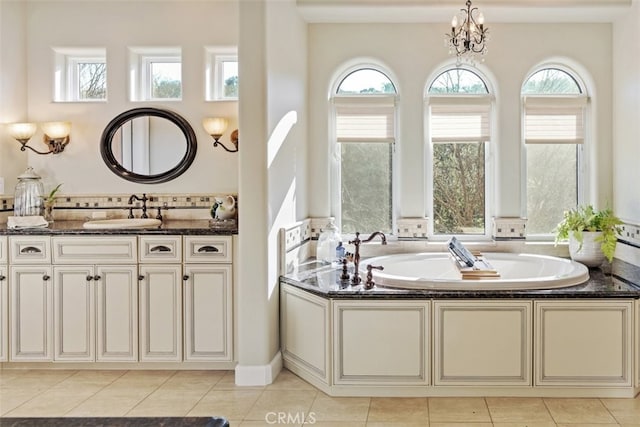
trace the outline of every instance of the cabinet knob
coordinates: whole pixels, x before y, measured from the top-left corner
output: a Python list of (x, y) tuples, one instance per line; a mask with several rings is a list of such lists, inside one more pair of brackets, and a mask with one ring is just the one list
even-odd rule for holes
[(89, 275), (87, 275), (86, 278), (87, 281), (89, 281), (93, 280), (93, 276)]
[(45, 274), (44, 276), (43, 274), (43, 279), (44, 281), (48, 281), (50, 278), (50, 276)]
[(97, 280), (101, 280), (101, 276), (99, 275), (95, 275), (94, 278), (94, 280), (99, 281)]
[(183, 275), (182, 279), (186, 281), (187, 280), (189, 279), (189, 275)]
[(6, 276), (2, 275), (0, 275), (0, 281), (2, 281), (6, 279)]
[(139, 275), (138, 278), (139, 281), (144, 280), (145, 276), (143, 275)]

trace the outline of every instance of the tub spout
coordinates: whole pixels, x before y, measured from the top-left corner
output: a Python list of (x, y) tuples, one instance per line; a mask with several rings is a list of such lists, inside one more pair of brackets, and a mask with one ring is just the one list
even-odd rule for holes
[(361, 283), (361, 279), (359, 275), (360, 249), (360, 244), (369, 242), (373, 240), (376, 236), (380, 237), (384, 246), (387, 242), (385, 234), (379, 231), (373, 233), (365, 240), (361, 240), (359, 237), (360, 233), (358, 232), (355, 233), (356, 236), (355, 239), (348, 242), (349, 244), (353, 244), (355, 248), (353, 259), (355, 270), (353, 275), (351, 281), (352, 286), (356, 286)]

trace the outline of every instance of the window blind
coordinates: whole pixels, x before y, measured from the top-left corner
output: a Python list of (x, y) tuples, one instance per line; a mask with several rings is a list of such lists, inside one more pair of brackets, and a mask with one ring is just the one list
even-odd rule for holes
[(395, 96), (363, 95), (365, 96), (335, 97), (334, 102), (336, 114), (336, 133), (337, 141), (341, 143), (358, 142), (372, 142), (395, 143)]
[(433, 97), (429, 99), (430, 109), (430, 125), (431, 141), (435, 143), (478, 142), (484, 142), (490, 140), (490, 119), (491, 97), (474, 97), (456, 96), (454, 97)]
[(524, 102), (525, 119), (524, 130), (524, 139), (526, 144), (582, 144), (584, 140), (584, 111), (588, 99), (585, 95), (578, 97), (525, 97)]

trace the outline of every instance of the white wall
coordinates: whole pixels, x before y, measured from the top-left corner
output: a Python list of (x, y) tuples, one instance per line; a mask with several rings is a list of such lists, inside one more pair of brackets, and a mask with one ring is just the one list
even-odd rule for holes
[[(398, 154), (400, 203), (398, 214), (402, 217), (430, 215), (425, 209), (424, 179), (423, 94), (429, 78), (440, 67), (451, 60), (443, 42), (446, 25), (436, 24), (312, 24), (309, 33), (309, 81), (310, 87), (309, 112), (309, 150), (310, 216), (330, 216), (329, 174), (328, 109), (329, 89), (336, 72), (353, 58), (372, 58), (388, 67), (397, 78), (400, 101)], [(612, 87), (611, 24), (490, 24), (491, 39), (485, 62), (478, 66), (495, 77), (495, 87), (498, 101), (496, 110), (498, 127), (494, 140), (497, 148), (496, 195), (492, 213), (497, 216), (519, 216), (523, 213), (521, 205), (521, 186), (520, 89), (526, 74), (540, 62), (553, 57), (564, 57), (582, 66), (592, 77), (596, 110), (593, 115), (595, 135), (588, 195), (591, 202), (601, 205), (612, 202), (611, 152), (612, 148)]]
[[(27, 77), (28, 73), (26, 57), (26, 43), (27, 39), (26, 26), (26, 3), (14, 1), (0, 0), (0, 123), (22, 122), (27, 120)], [(25, 170), (27, 163), (27, 155), (19, 151), (20, 144), (8, 135), (4, 126), (0, 126), (0, 176), (4, 184), (4, 190), (0, 187), (0, 194), (12, 194), (17, 181), (16, 177)]]
[[(237, 192), (238, 155), (212, 148), (212, 138), (202, 129), (201, 120), (207, 116), (226, 116), (230, 118), (230, 128), (221, 140), (228, 143), (230, 132), (237, 127), (237, 102), (204, 102), (204, 86), (205, 46), (236, 46), (238, 42), (238, 5), (236, 0), (204, 1), (140, 1), (127, 2), (101, 1), (27, 1), (28, 118), (31, 121), (67, 120), (72, 122), (71, 141), (63, 154), (43, 156), (29, 153), (28, 161), (45, 180), (45, 184), (63, 182), (62, 192), (67, 194), (131, 193), (144, 191), (148, 193), (186, 192), (190, 193)], [(99, 150), (100, 136), (106, 124), (118, 114), (128, 109), (143, 106), (164, 107), (183, 115), (195, 130), (199, 143), (197, 155), (193, 164), (185, 174), (170, 182), (153, 185), (136, 184), (125, 181), (111, 172), (102, 161)], [(108, 99), (107, 103), (52, 103), (53, 67), (53, 47), (105, 47), (107, 52), (107, 71)], [(183, 100), (171, 102), (129, 102), (128, 97), (128, 50), (129, 46), (176, 46), (182, 49)], [(30, 143), (42, 146), (40, 132)], [(3, 25), (1, 31), (4, 36), (11, 30)]]
[(614, 210), (622, 219), (634, 224), (640, 224), (640, 169), (639, 165), (640, 157), (640, 0), (634, 0), (631, 11), (622, 19), (614, 23), (613, 42), (614, 70), (614, 162)]

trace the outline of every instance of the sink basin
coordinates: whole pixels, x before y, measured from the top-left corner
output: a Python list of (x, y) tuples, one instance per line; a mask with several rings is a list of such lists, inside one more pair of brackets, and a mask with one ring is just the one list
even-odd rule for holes
[(161, 220), (153, 218), (138, 218), (126, 219), (123, 218), (119, 219), (92, 220), (84, 223), (83, 226), (86, 229), (114, 229), (137, 228), (150, 228), (159, 226), (161, 224)]

